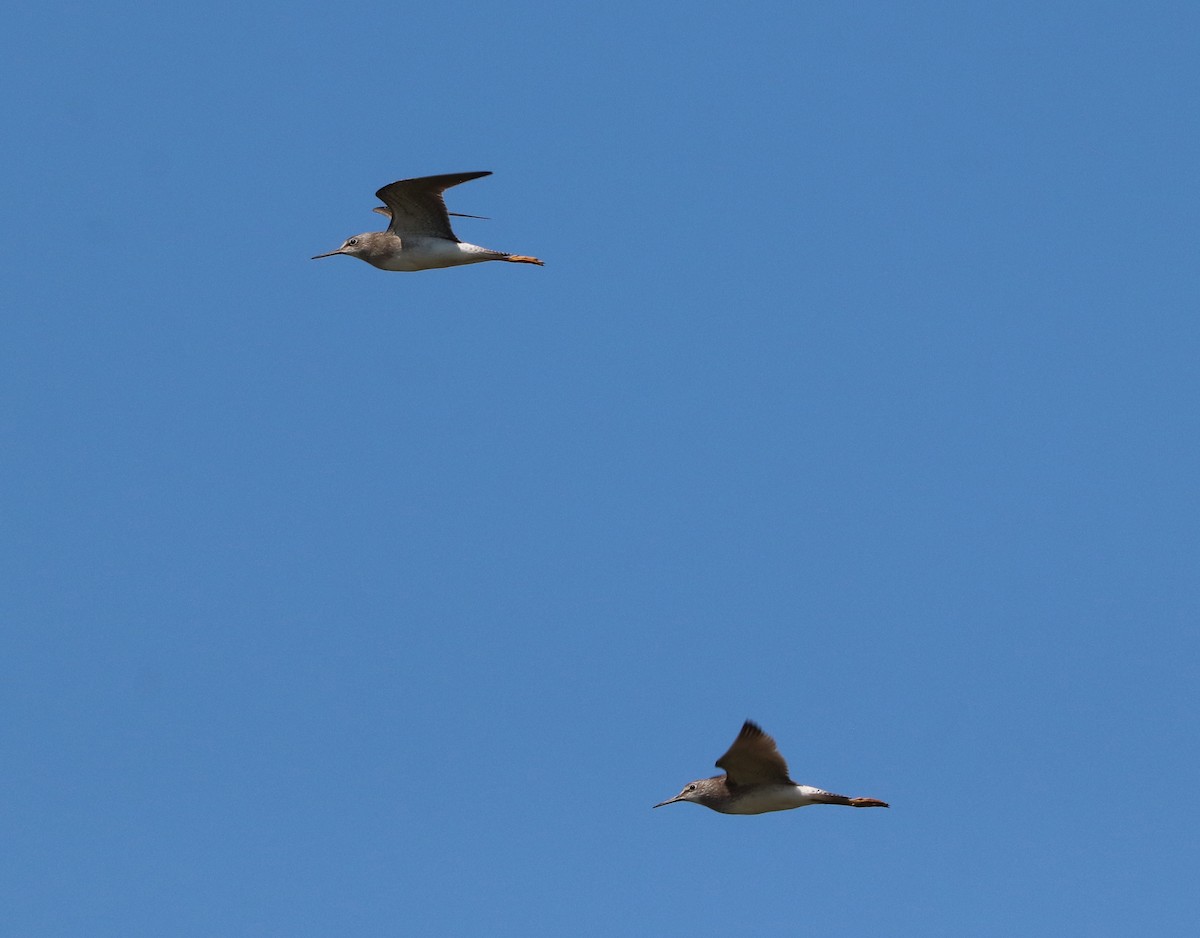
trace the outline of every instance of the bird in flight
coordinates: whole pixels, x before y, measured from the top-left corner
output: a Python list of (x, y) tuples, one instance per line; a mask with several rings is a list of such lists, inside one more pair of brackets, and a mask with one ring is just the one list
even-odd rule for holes
[(725, 814), (757, 814), (818, 804), (844, 805), (854, 807), (890, 807), (886, 802), (866, 797), (852, 798), (791, 781), (786, 762), (778, 750), (774, 739), (753, 722), (747, 720), (730, 748), (715, 764), (727, 774), (691, 782), (675, 797), (654, 806), (658, 807), (677, 802), (693, 802)]
[(449, 214), (443, 200), (443, 192), (450, 187), (491, 174), (487, 172), (471, 172), (400, 180), (381, 188), (375, 195), (385, 204), (373, 210), (391, 218), (387, 231), (363, 233), (347, 239), (338, 250), (311, 258), (316, 259), (338, 255), (357, 257), (383, 270), (410, 271), (449, 267), (488, 261), (503, 261), (543, 266), (543, 262), (535, 257), (505, 253), (460, 241), (451, 230)]

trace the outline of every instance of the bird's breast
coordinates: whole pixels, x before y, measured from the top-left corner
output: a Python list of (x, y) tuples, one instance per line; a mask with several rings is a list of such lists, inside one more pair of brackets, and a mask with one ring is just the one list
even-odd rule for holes
[(406, 238), (401, 240), (400, 249), (383, 258), (370, 261), (382, 269), (393, 271), (412, 271), (459, 266), (493, 259), (497, 253), (473, 245), (441, 239), (423, 238)]
[(781, 784), (756, 786), (740, 793), (723, 808), (723, 813), (736, 814), (758, 814), (801, 807), (815, 803), (806, 793), (820, 791), (806, 786)]

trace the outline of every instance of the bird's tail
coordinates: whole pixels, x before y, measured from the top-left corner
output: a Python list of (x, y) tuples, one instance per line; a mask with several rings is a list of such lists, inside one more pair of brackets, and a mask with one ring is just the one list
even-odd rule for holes
[(887, 803), (877, 799), (861, 797), (851, 798), (847, 796), (822, 791), (818, 793), (809, 793), (808, 797), (813, 801), (818, 803), (849, 806), (858, 808), (875, 807), (890, 807)]

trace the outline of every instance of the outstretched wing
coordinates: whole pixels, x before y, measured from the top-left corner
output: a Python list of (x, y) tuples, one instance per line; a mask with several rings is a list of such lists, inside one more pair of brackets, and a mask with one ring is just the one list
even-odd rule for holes
[(756, 724), (747, 720), (734, 742), (726, 753), (716, 762), (716, 766), (726, 771), (729, 787), (734, 788), (746, 785), (790, 782), (788, 766), (776, 746), (775, 741)]
[(433, 237), (458, 241), (451, 228), (442, 193), (450, 187), (491, 174), (486, 172), (450, 174), (401, 180), (381, 188), (376, 194), (390, 212), (391, 220), (388, 230), (400, 237)]
[[(485, 216), (477, 216), (468, 214), (452, 212), (446, 212), (450, 217), (462, 217), (483, 220), (490, 220), (490, 218)], [(391, 210), (385, 206), (377, 206), (371, 210), (390, 219), (392, 215)]]

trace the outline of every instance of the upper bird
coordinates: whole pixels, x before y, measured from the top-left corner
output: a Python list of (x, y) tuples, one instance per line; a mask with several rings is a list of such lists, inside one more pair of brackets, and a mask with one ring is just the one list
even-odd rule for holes
[(399, 180), (382, 188), (375, 194), (386, 206), (374, 210), (392, 217), (387, 231), (363, 233), (347, 239), (338, 250), (311, 258), (316, 259), (342, 254), (359, 258), (381, 269), (395, 271), (412, 271), (456, 266), (494, 260), (542, 265), (542, 261), (534, 257), (504, 253), (460, 241), (452, 231), (442, 193), (450, 187), (491, 174), (487, 172), (471, 172)]
[(716, 762), (716, 766), (725, 770), (725, 775), (695, 781), (689, 784), (676, 796), (653, 807), (684, 801), (698, 803), (719, 812), (729, 814), (756, 814), (801, 807), (813, 804), (831, 804), (858, 807), (890, 807), (886, 802), (871, 798), (853, 798), (827, 792), (818, 788), (798, 784), (791, 780), (786, 762), (779, 752), (774, 739), (753, 722), (747, 720), (729, 750)]

